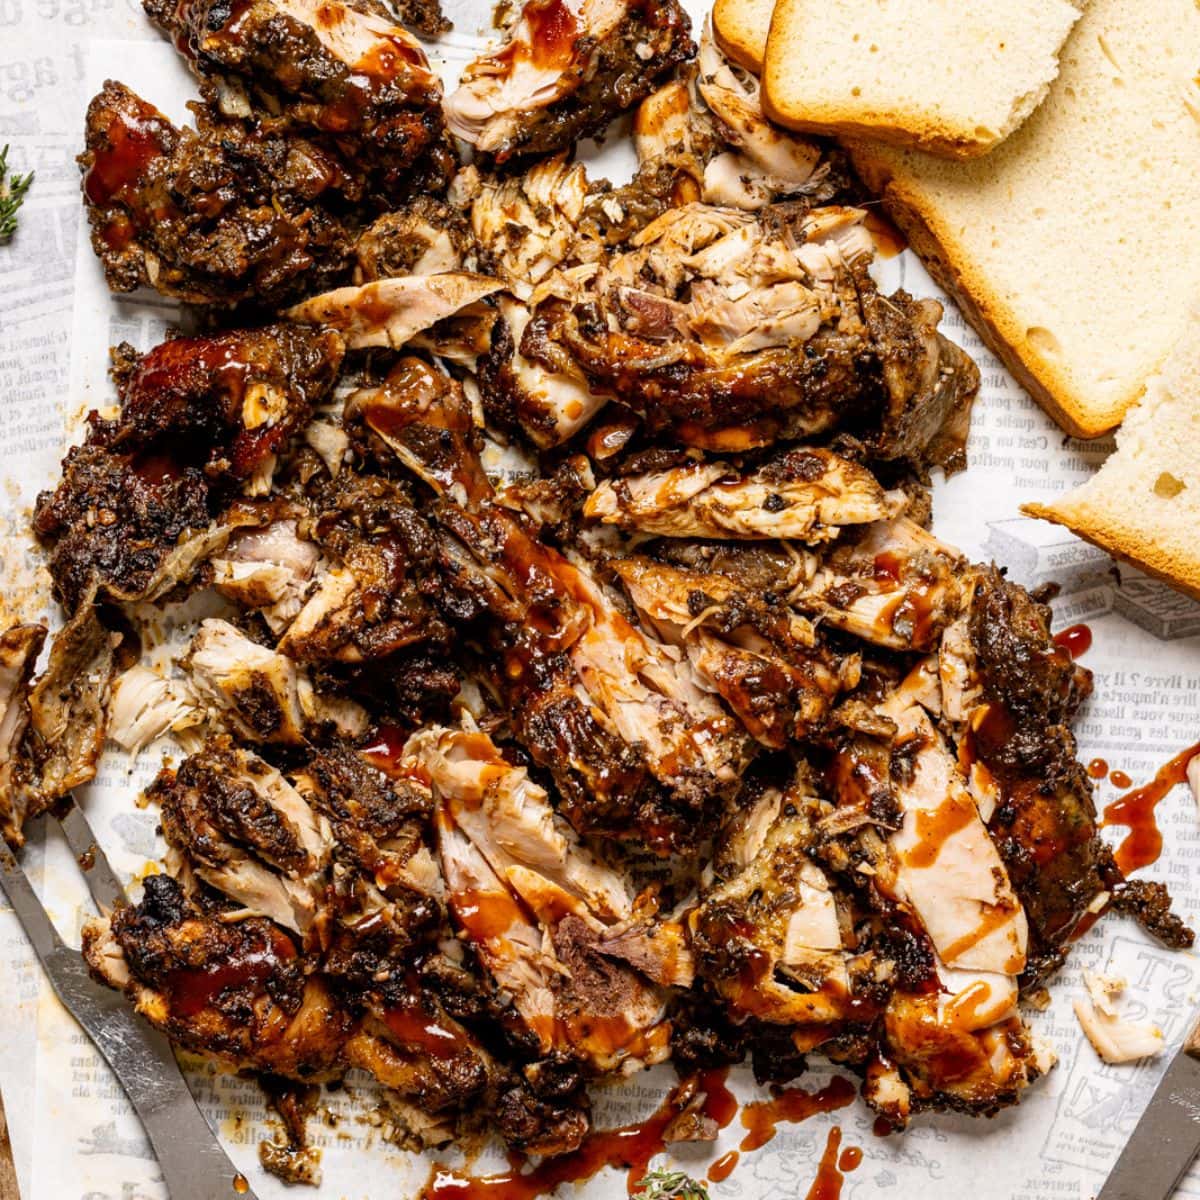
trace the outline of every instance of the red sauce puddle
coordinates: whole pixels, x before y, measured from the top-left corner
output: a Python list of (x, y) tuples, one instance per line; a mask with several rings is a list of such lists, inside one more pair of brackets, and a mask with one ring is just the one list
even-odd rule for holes
[(1127, 789), (1131, 787), (1133, 782), (1130, 776), (1124, 772), (1117, 770), (1111, 771), (1110, 781), (1115, 788), (1122, 789)]
[(714, 1161), (707, 1172), (707, 1178), (709, 1182), (721, 1182), (728, 1178), (737, 1165), (740, 1157), (739, 1151), (735, 1149), (728, 1152)]
[(1090, 628), (1085, 624), (1077, 624), (1069, 627), (1054, 636), (1052, 640), (1057, 647), (1066, 651), (1072, 659), (1076, 659), (1087, 652), (1090, 648), (1093, 640)]
[(1117, 865), (1125, 875), (1154, 863), (1162, 851), (1162, 835), (1156, 820), (1156, 806), (1175, 786), (1185, 781), (1187, 764), (1200, 750), (1200, 743), (1196, 743), (1176, 756), (1157, 772), (1152, 781), (1127, 793), (1104, 808), (1102, 827), (1124, 826), (1130, 831), (1115, 852)]
[(1090, 778), (1094, 780), (1102, 780), (1106, 778), (1109, 769), (1106, 761), (1101, 758), (1095, 758), (1087, 764), (1087, 772)]
[(775, 1136), (778, 1124), (783, 1121), (794, 1123), (802, 1121), (818, 1113), (831, 1111), (845, 1107), (852, 1102), (856, 1094), (856, 1088), (849, 1080), (842, 1077), (834, 1077), (826, 1086), (811, 1094), (799, 1088), (773, 1089), (772, 1099), (753, 1102), (743, 1107), (740, 1120), (748, 1132), (740, 1146), (741, 1151), (752, 1151), (760, 1148)]
[[(467, 1176), (435, 1164), (418, 1200), (535, 1200), (552, 1192), (559, 1184), (585, 1182), (605, 1167), (628, 1169), (627, 1192), (634, 1195), (635, 1186), (645, 1175), (652, 1158), (666, 1149), (665, 1131), (683, 1109), (677, 1088), (647, 1120), (638, 1124), (590, 1133), (577, 1150), (565, 1155), (544, 1159), (527, 1171), (522, 1169), (526, 1164), (515, 1155), (508, 1171), (486, 1176)], [(701, 1071), (698, 1088), (706, 1094), (700, 1110), (723, 1128), (730, 1123), (737, 1109), (737, 1100), (725, 1085), (726, 1070)]]
[[(626, 1169), (628, 1194), (632, 1195), (654, 1156), (666, 1150), (665, 1132), (684, 1107), (677, 1088), (647, 1120), (636, 1125), (592, 1132), (574, 1153), (543, 1160), (531, 1167), (517, 1155), (510, 1158), (510, 1170), (486, 1176), (468, 1176), (435, 1164), (418, 1200), (536, 1200), (553, 1192), (560, 1184), (585, 1182), (604, 1168)], [(747, 1132), (739, 1150), (731, 1150), (711, 1163), (707, 1178), (714, 1183), (727, 1179), (738, 1163), (741, 1153), (758, 1149), (774, 1138), (779, 1122), (799, 1123), (811, 1116), (849, 1106), (857, 1092), (851, 1080), (836, 1076), (824, 1087), (811, 1093), (799, 1088), (774, 1088), (772, 1098), (745, 1105), (740, 1118)], [(805, 1200), (839, 1200), (844, 1173), (856, 1169), (862, 1161), (862, 1151), (854, 1146), (841, 1149), (841, 1130), (831, 1130), (816, 1178)], [(721, 1128), (728, 1126), (737, 1112), (737, 1100), (725, 1085), (726, 1069), (700, 1072), (698, 1090), (706, 1094), (700, 1110)]]

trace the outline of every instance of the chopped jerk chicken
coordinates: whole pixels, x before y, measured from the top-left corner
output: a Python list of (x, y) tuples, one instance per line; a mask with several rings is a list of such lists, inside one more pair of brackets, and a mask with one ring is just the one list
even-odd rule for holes
[(163, 27), (206, 84), (206, 95), (225, 118), (246, 118), (253, 112), (267, 112), (287, 127), (330, 138), (351, 164), (374, 171), (373, 186), (392, 199), (405, 195), (405, 173), (442, 135), (441, 88), (419, 42), (392, 19), (384, 5), (375, 0), (346, 3), (334, 0), (256, 0), (236, 9), (207, 0), (144, 0), (149, 15)]
[(477, 59), (465, 69), (459, 88), (445, 102), (449, 130), (500, 163), (519, 155), (547, 154), (571, 145), (578, 139), (600, 132), (615, 116), (637, 103), (650, 91), (656, 79), (693, 53), (688, 18), (675, 0), (529, 0), (515, 12), (502, 47)]
[(590, 496), (583, 513), (631, 530), (675, 537), (793, 539), (813, 543), (836, 539), (841, 526), (881, 521), (896, 515), (908, 500), (901, 492), (887, 494), (869, 471), (824, 450), (794, 450), (745, 477), (719, 462), (707, 462), (604, 483)]
[[(927, 1107), (992, 1114), (1054, 1064), (1021, 1019), (1018, 996), (1057, 968), (1082, 921), (1111, 904), (1174, 946), (1192, 942), (1161, 884), (1124, 879), (1103, 844), (1070, 727), (1092, 679), (1050, 640), (1048, 611), (996, 569), (975, 565), (931, 533), (930, 468), (959, 466), (978, 370), (938, 329), (939, 304), (875, 289), (865, 211), (839, 151), (778, 129), (765, 117), (758, 82), (723, 57), (706, 29), (697, 59), (677, 0), (530, 0), (507, 11), (503, 45), (472, 63), (445, 108), (423, 52), (376, 0), (145, 0), (202, 80), (193, 129), (180, 129), (123, 86), (110, 82), (88, 109), (84, 188), (95, 247), (114, 290), (146, 285), (206, 308), (206, 334), (114, 354), (119, 409), (96, 414), (33, 515), (66, 620), (36, 678), (44, 628), (20, 625), (0, 637), (0, 824), (15, 845), (23, 822), (93, 775), (105, 736), (133, 752), (171, 732), (192, 752), (151, 785), (169, 851), (140, 900), (88, 924), (83, 951), (92, 970), (180, 1044), (239, 1068), (306, 1081), (364, 1069), (391, 1093), (408, 1126), (442, 1142), (485, 1117), (513, 1152), (548, 1155), (576, 1150), (590, 1127), (589, 1084), (672, 1056), (688, 1072), (751, 1057), (760, 1077), (785, 1081), (817, 1050), (861, 1074), (865, 1099), (899, 1126)], [(573, 144), (633, 107), (637, 174), (625, 185), (589, 180)], [(203, 590), (174, 666), (136, 657), (149, 611)], [(1083, 1016), (1114, 1054), (1137, 1050), (1101, 994)], [(684, 1101), (670, 1139), (712, 1135), (701, 1109)], [(473, 148), (460, 167), (448, 130)]]
[(580, 831), (609, 833), (663, 848), (690, 843), (695, 833), (693, 817), (733, 789), (749, 757), (747, 740), (680, 653), (630, 622), (607, 591), (584, 568), (531, 538), (508, 512), (492, 508), (475, 515), (446, 511), (441, 519), (455, 540), (443, 543), (448, 568), (475, 611), (487, 613), (490, 646), (501, 662), (494, 679), (532, 756), (552, 773), (563, 795), (564, 811)]
[(28, 687), (47, 632), (43, 625), (26, 624), (11, 627), (0, 636), (0, 822), (0, 833), (6, 841), (18, 846), (22, 840), (21, 828), (26, 814), (29, 765), (23, 754), (23, 742), (31, 717)]
[(338, 289), (306, 300), (288, 310), (287, 316), (294, 321), (335, 329), (343, 335), (350, 350), (377, 347), (401, 348), (417, 334), (446, 319), (469, 309), (502, 288), (500, 281), (485, 276), (451, 271), (446, 273), (396, 277)]
[(1125, 989), (1125, 981), (1084, 971), (1084, 979), (1087, 995), (1073, 1001), (1074, 1012), (1089, 1041), (1103, 1060), (1111, 1064), (1127, 1063), (1161, 1054), (1165, 1046), (1162, 1030), (1153, 1024), (1130, 1021), (1121, 1017), (1117, 1000)]
[[(451, 911), (499, 986), (512, 995), (514, 1006), (543, 1051), (584, 1058), (593, 1070), (606, 1071), (620, 1064), (650, 1064), (664, 1057), (670, 1039), (661, 994), (627, 964), (607, 957), (602, 948), (613, 924), (631, 921), (632, 905), (621, 876), (597, 863), (550, 807), (546, 792), (529, 779), (525, 769), (508, 765), (484, 734), (431, 729), (416, 735), (405, 748), (430, 776), (438, 808), (439, 850)], [(650, 954), (655, 950), (653, 938), (645, 933), (641, 939)]]
[(233, 303), (258, 294), (275, 301), (323, 281), (331, 284), (348, 270), (352, 234), (336, 210), (344, 172), (335, 152), (304, 139), (266, 130), (246, 130), (199, 109), (196, 130), (175, 127), (162, 113), (120, 83), (110, 81), (92, 101), (87, 112), (87, 148), (80, 161), (93, 246), (113, 292), (129, 292), (144, 284), (172, 297), (196, 303)]
[(873, 251), (859, 209), (770, 210), (770, 216), (692, 203), (666, 213), (633, 236), (630, 249), (604, 262), (561, 269), (542, 282), (520, 348), (524, 356), (553, 371), (562, 360), (574, 362), (594, 390), (619, 394), (653, 432), (668, 432), (678, 441), (712, 450), (736, 451), (840, 427), (860, 436), (865, 427), (879, 458), (913, 457), (927, 451), (939, 462), (960, 451), (966, 411), (978, 385), (978, 371), (962, 352), (935, 332), (940, 306), (899, 293), (887, 300), (877, 294), (864, 268)]
[(272, 326), (207, 337), (171, 339), (142, 356), (123, 355), (116, 377), (122, 407), (114, 421), (91, 414), (88, 442), (69, 451), (59, 487), (40, 496), (34, 515), (34, 531), (53, 546), (49, 565), (57, 596), (72, 610), (90, 587), (118, 600), (155, 599), (188, 579), (199, 562), (225, 543), (234, 524), (255, 524), (258, 517), (246, 513), (210, 529), (221, 498), (239, 489), (267, 490), (279, 455), (332, 387), (342, 360), (343, 345), (336, 333)]
[(682, 72), (646, 99), (639, 108), (635, 124), (636, 146), (640, 169), (635, 184), (641, 189), (668, 198), (673, 206), (695, 201), (755, 211), (779, 199), (792, 198), (825, 203), (847, 188), (848, 180), (819, 144), (771, 124), (762, 111), (758, 80), (727, 60), (713, 39), (710, 21), (703, 30), (697, 64)]

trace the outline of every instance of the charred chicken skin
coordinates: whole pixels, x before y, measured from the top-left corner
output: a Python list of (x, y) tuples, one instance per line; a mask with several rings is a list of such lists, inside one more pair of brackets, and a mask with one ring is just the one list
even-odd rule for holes
[[(0, 636), (0, 826), (16, 844), (23, 821), (93, 775), (105, 737), (134, 752), (169, 734), (181, 750), (148, 789), (168, 851), (138, 899), (88, 924), (83, 949), (90, 968), (178, 1043), (236, 1068), (304, 1083), (365, 1069), (381, 1084), (413, 1144), (442, 1144), (484, 1116), (513, 1152), (551, 1156), (577, 1149), (590, 1128), (589, 1084), (669, 1059), (688, 1073), (750, 1057), (759, 1078), (783, 1082), (819, 1053), (860, 1077), (864, 1098), (898, 1127), (925, 1108), (993, 1114), (1054, 1064), (1019, 1012), (1020, 993), (1050, 976), (1087, 915), (1115, 905), (1174, 946), (1192, 940), (1160, 886), (1123, 879), (1103, 843), (1070, 726), (1092, 678), (1051, 641), (1048, 610), (995, 568), (975, 564), (931, 532), (930, 468), (959, 466), (979, 371), (940, 331), (937, 302), (879, 292), (868, 270), (874, 246), (839, 152), (771, 125), (754, 79), (726, 60), (705, 30), (697, 55), (676, 0), (532, 0), (511, 10), (501, 46), (472, 63), (446, 105), (419, 45), (373, 0), (154, 0), (148, 7), (202, 80), (195, 130), (180, 129), (120, 84), (108, 84), (89, 109), (84, 187), (95, 245), (114, 291), (143, 285), (205, 307), (203, 334), (115, 352), (116, 407), (96, 414), (33, 515), (66, 620), (37, 675), (45, 628), (21, 625)], [(635, 105), (636, 175), (618, 187), (590, 179), (570, 147)], [(175, 661), (133, 660), (149, 611), (204, 592)], [(447, 186), (457, 162), (447, 129), (475, 151)], [(691, 1110), (679, 1136), (706, 1136), (703, 1115)]]

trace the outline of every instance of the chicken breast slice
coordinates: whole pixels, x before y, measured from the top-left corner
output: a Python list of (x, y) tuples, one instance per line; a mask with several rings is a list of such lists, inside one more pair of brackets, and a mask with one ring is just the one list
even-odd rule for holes
[(835, 538), (844, 525), (865, 524), (897, 516), (908, 501), (902, 492), (886, 492), (867, 469), (822, 449), (794, 450), (745, 476), (725, 463), (709, 462), (604, 482), (587, 498), (584, 515), (627, 529), (672, 537), (797, 539), (814, 545)]
[(499, 280), (466, 272), (447, 272), (442, 274), (418, 275), (386, 279), (357, 286), (342, 287), (306, 300), (286, 310), (288, 320), (302, 324), (322, 325), (340, 331), (349, 349), (380, 348), (401, 349), (414, 337), (442, 320), (455, 315), (502, 289), (505, 285)]

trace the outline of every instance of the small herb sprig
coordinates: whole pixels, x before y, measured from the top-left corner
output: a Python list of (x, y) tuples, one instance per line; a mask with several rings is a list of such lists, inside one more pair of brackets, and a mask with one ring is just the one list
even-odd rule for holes
[(658, 1168), (648, 1173), (634, 1185), (639, 1190), (635, 1195), (641, 1200), (710, 1200), (709, 1193), (705, 1186), (683, 1172)]
[(0, 153), (0, 246), (10, 242), (17, 228), (17, 214), (34, 179), (34, 173), (30, 172), (22, 176), (14, 173), (10, 175), (7, 158), (10, 146), (6, 145)]

